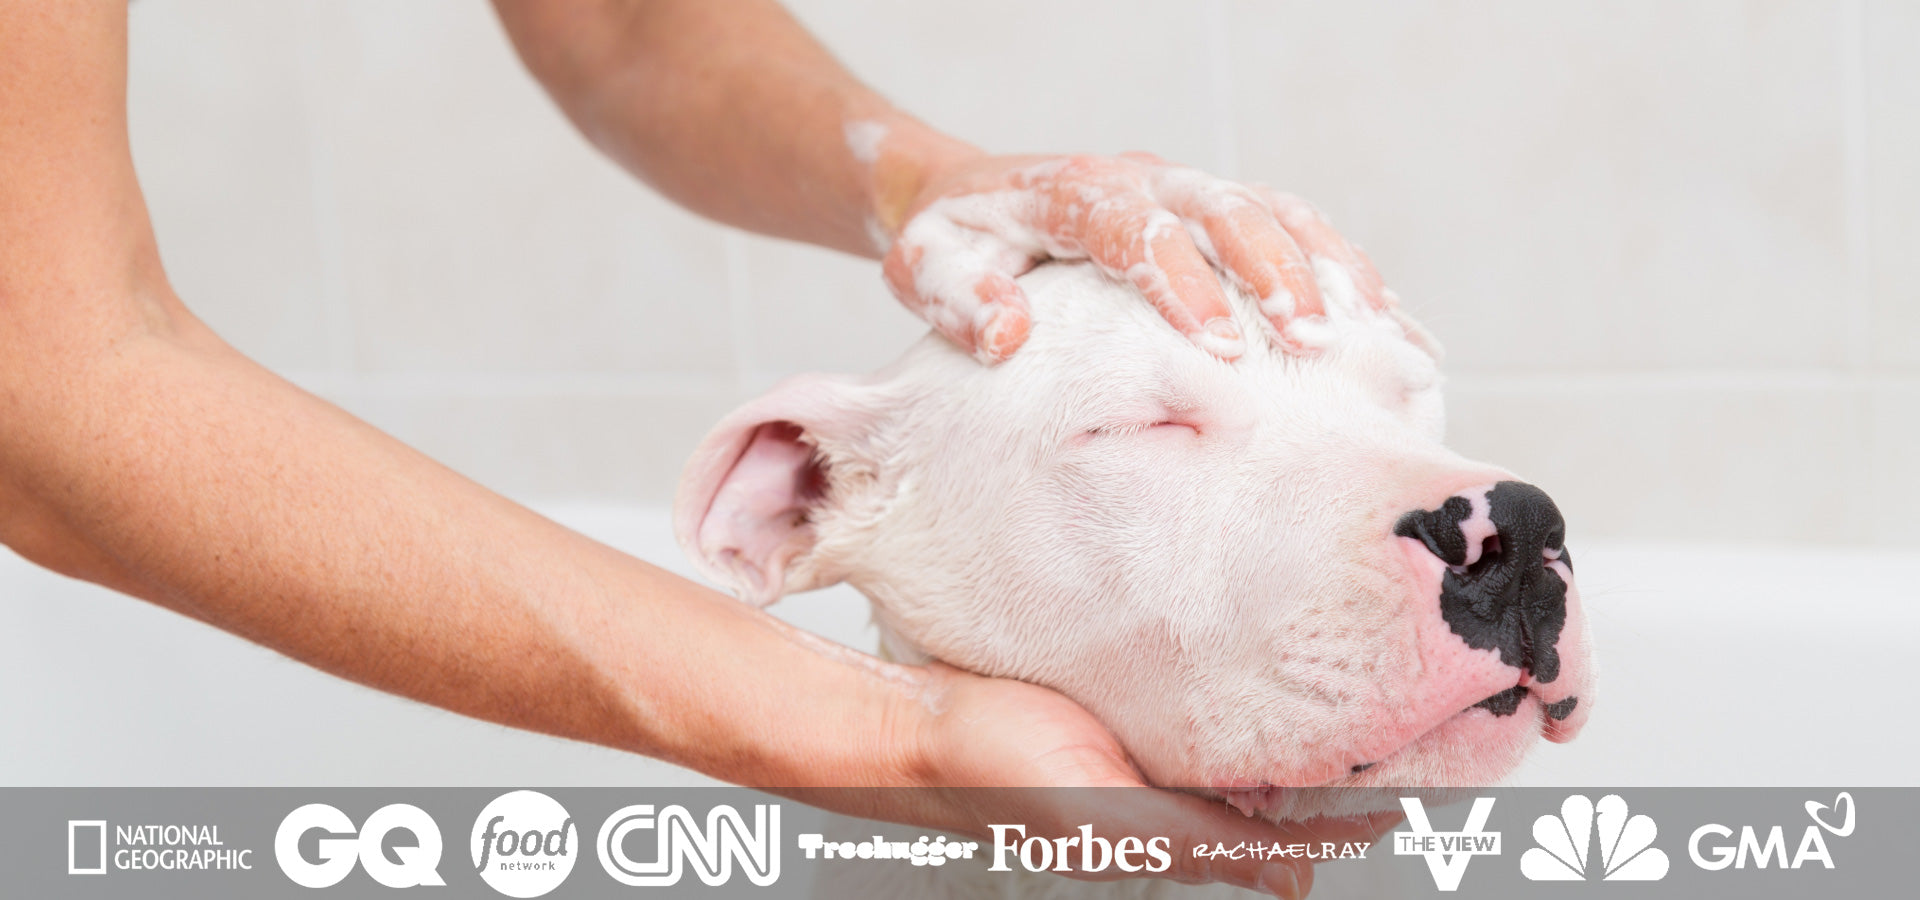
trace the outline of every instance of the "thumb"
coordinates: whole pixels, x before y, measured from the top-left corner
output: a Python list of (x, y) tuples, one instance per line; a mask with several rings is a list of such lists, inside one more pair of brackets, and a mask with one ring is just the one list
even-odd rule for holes
[(908, 223), (883, 262), (883, 274), (890, 289), (903, 304), (941, 334), (982, 361), (991, 364), (1008, 358), (1027, 339), (1031, 324), (1027, 297), (1013, 278), (1032, 266), (1029, 255), (1000, 238), (962, 226), (940, 216), (922, 216)]

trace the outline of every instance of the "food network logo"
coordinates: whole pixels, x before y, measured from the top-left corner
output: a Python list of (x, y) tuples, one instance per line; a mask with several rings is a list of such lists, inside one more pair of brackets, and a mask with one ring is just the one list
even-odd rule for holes
[(1418, 798), (1404, 797), (1400, 799), (1411, 832), (1394, 833), (1394, 851), (1396, 855), (1418, 855), (1424, 857), (1438, 890), (1445, 892), (1456, 891), (1474, 855), (1499, 855), (1501, 851), (1500, 832), (1484, 830), (1496, 799), (1483, 797), (1474, 800), (1461, 830), (1444, 832), (1433, 829), (1422, 801)]
[[(1573, 794), (1563, 802), (1560, 815), (1543, 815), (1536, 820), (1532, 833), (1538, 846), (1521, 855), (1521, 872), (1533, 881), (1586, 881), (1597, 871), (1599, 881), (1655, 881), (1664, 878), (1670, 866), (1666, 852), (1651, 846), (1657, 834), (1657, 824), (1647, 815), (1629, 815), (1627, 803), (1618, 795), (1606, 795), (1596, 804), (1583, 794)], [(1599, 854), (1590, 853), (1597, 828)]]
[(565, 808), (548, 795), (528, 789), (507, 793), (490, 802), (476, 818), (470, 840), (472, 860), (481, 878), (499, 893), (513, 898), (533, 898), (545, 895), (565, 881), (575, 864), (577, 844), (574, 822)]
[[(614, 813), (602, 824), (596, 843), (601, 865), (613, 879), (629, 886), (666, 886), (678, 884), (688, 863), (706, 886), (717, 886), (730, 881), (736, 860), (752, 885), (767, 887), (778, 880), (780, 873), (780, 807), (774, 804), (755, 804), (752, 827), (731, 805), (717, 805), (710, 809), (704, 826), (682, 805), (667, 805), (656, 813), (653, 804), (627, 806)], [(635, 859), (628, 847), (629, 837), (643, 837), (652, 833), (652, 859)]]

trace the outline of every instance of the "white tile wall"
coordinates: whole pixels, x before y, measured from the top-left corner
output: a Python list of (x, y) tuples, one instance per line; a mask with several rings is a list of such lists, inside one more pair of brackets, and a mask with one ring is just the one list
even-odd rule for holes
[(660, 372), (726, 374), (732, 371), (722, 231), (661, 201), (590, 148), (520, 67), (503, 32), (484, 3), (396, 3), (370, 0), (310, 7), (312, 64), (306, 68), (315, 128), (328, 146), (327, 193), (335, 209), (342, 270), (341, 291), (351, 313), (355, 365), (367, 372)]
[[(926, 119), (996, 151), (1148, 151), (1309, 195), (1360, 243), (1451, 349), (1453, 436), (1460, 448), (1536, 478), (1564, 502), (1579, 534), (1920, 544), (1920, 479), (1910, 461), (1920, 438), (1920, 280), (1907, 260), (1920, 243), (1920, 13), (1908, 0), (1733, 2), (1201, 2), (792, 0), (795, 12), (862, 77)], [(483, 2), (146, 0), (133, 6), (131, 101), (136, 154), (171, 274), (191, 305), (241, 348), (483, 482), (526, 500), (664, 501), (681, 461), (710, 423), (748, 393), (794, 371), (873, 369), (923, 330), (888, 298), (871, 263), (711, 227), (653, 196), (589, 149), (523, 72)]]
[(129, 68), (129, 123), (137, 165), (170, 278), (199, 314), (256, 359), (275, 368), (310, 369), (330, 364), (322, 227), (316, 215), (315, 144), (307, 95), (295, 64), (304, 42), (288, 8), (277, 4), (133, 3)]
[(1642, 370), (1828, 366), (1843, 361), (1844, 317), (1786, 313), (1839, 302), (1846, 283), (1840, 4), (1820, 0), (1798, 3), (1509, 3), (1236, 4), (1233, 51), (1240, 177), (1290, 186), (1319, 203), (1376, 256), (1388, 280), (1450, 347), (1456, 371)]
[(357, 380), (349, 386), (314, 385), (322, 395), (450, 467), (522, 502), (588, 495), (613, 502), (650, 503), (669, 501), (675, 477), (698, 441), (715, 422), (747, 397), (730, 386), (715, 386), (702, 379), (493, 376), (466, 376), (450, 381), (442, 377), (379, 377)]
[(1920, 5), (1906, 0), (1870, 0), (1865, 4), (1862, 91), (1865, 95), (1864, 153), (1868, 283), (1872, 292), (1874, 362), (1889, 370), (1920, 374), (1920, 272), (1913, 260), (1920, 247)]
[(1864, 393), (1835, 378), (1754, 378), (1745, 376), (1619, 377), (1531, 375), (1522, 377), (1463, 377), (1454, 380), (1449, 393), (1451, 431), (1458, 450), (1474, 458), (1497, 460), (1549, 492), (1567, 515), (1571, 540), (1592, 536), (1631, 536), (1635, 539), (1766, 539), (1824, 543), (1876, 541), (1877, 504), (1886, 496), (1861, 470), (1857, 451), (1866, 433)]
[(1920, 546), (1920, 516), (1915, 513), (1915, 498), (1920, 498), (1920, 465), (1916, 465), (1916, 448), (1920, 448), (1920, 386), (1910, 382), (1886, 385), (1871, 394), (1862, 448), (1868, 459), (1863, 470), (1862, 521), (1873, 543)]

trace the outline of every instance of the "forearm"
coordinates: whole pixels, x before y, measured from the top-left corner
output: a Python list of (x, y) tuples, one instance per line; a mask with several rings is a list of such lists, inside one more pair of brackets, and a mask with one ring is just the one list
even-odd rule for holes
[(913, 199), (937, 172), (979, 152), (913, 119), (861, 84), (776, 3), (766, 0), (649, 0), (553, 3), (496, 0), (496, 6), (523, 59), (585, 135), (606, 153), (657, 189), (698, 213), (741, 227), (877, 258), (900, 225)]
[(0, 466), (11, 489), (2, 538), (30, 557), (112, 585), (355, 681), (480, 718), (662, 757), (731, 780), (768, 784), (887, 780), (900, 760), (861, 759), (891, 745), (887, 715), (902, 691), (864, 669), (821, 655), (769, 617), (579, 536), (499, 498), (204, 338), (186, 338), (134, 334), (92, 351), (66, 350), (85, 365), (55, 364), (25, 376), (11, 365), (0, 394)]
[(0, 540), (35, 562), (151, 600), (355, 681), (492, 721), (656, 755), (731, 780), (761, 784), (886, 781), (911, 766), (910, 728), (894, 713), (906, 690), (875, 672), (911, 683), (912, 670), (863, 666), (826, 653), (776, 620), (558, 527), (470, 482), (241, 357), (192, 317), (166, 284), (128, 150), (124, 110), (126, 7), (110, 3), (0, 2), (0, 181)]

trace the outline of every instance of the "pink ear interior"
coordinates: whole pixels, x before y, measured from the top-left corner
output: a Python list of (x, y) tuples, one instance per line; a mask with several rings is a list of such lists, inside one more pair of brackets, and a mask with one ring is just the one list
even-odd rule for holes
[(677, 540), (705, 574), (734, 591), (739, 598), (764, 607), (787, 593), (822, 587), (839, 577), (807, 559), (816, 544), (815, 523), (829, 497), (830, 455), (818, 447), (834, 447), (834, 453), (854, 453), (879, 420), (881, 407), (858, 380), (842, 376), (806, 375), (790, 379), (721, 420), (698, 448), (684, 469), (675, 501), (674, 521)]
[(789, 422), (768, 422), (752, 428), (737, 456), (721, 476), (694, 534), (696, 551), (737, 580), (745, 599), (764, 606), (782, 595), (787, 563), (811, 547), (814, 539), (808, 512), (824, 493), (824, 467), (817, 461), (813, 447), (803, 440), (801, 428)]

